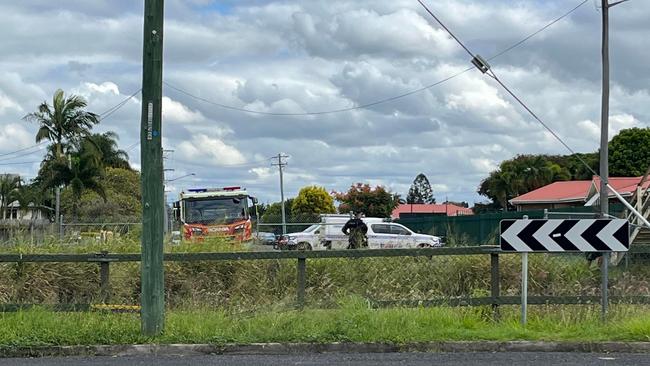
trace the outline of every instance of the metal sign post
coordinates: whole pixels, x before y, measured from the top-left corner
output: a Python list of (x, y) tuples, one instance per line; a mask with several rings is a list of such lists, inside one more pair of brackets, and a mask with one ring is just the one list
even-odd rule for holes
[[(522, 326), (526, 326), (527, 320), (527, 300), (528, 278), (528, 252), (522, 252), (522, 264), (521, 287), (521, 322)], [(528, 221), (528, 216), (524, 215), (522, 219)]]
[(526, 325), (528, 268), (528, 258), (527, 253), (532, 252), (540, 253), (563, 252), (603, 252), (601, 296), (602, 315), (604, 320), (607, 312), (608, 302), (608, 261), (610, 252), (627, 252), (630, 244), (629, 231), (629, 221), (622, 219), (585, 219), (577, 220), (541, 219), (529, 220), (525, 217), (520, 220), (502, 220), (500, 226), (500, 243), (502, 251), (522, 253), (522, 324)]
[(525, 326), (527, 322), (527, 297), (528, 275), (528, 252), (524, 252), (522, 255), (522, 270), (521, 293), (521, 322), (522, 326)]

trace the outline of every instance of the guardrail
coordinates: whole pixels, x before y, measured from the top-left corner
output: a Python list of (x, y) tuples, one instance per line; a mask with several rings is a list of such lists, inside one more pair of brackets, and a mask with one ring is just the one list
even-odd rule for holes
[[(260, 260), (297, 260), (296, 273), (297, 278), (296, 299), (296, 308), (303, 308), (305, 304), (306, 271), (307, 259), (342, 258), (418, 257), (484, 255), (490, 255), (490, 297), (439, 299), (415, 301), (370, 301), (376, 307), (401, 305), (406, 306), (433, 306), (437, 305), (460, 306), (472, 306), (491, 305), (496, 314), (500, 305), (510, 305), (519, 304), (521, 299), (513, 296), (500, 296), (500, 279), (499, 258), (502, 253), (498, 246), (479, 246), (475, 247), (401, 249), (371, 249), (349, 250), (306, 251), (257, 252), (164, 253), (164, 261), (169, 262)], [(100, 267), (100, 298), (106, 304), (109, 300), (110, 263), (121, 262), (140, 262), (141, 254), (116, 254), (102, 252), (86, 254), (0, 254), (0, 263), (97, 263)], [(536, 296), (529, 298), (529, 304), (599, 304), (600, 296)], [(650, 296), (620, 296), (609, 298), (612, 303), (623, 302), (633, 304), (650, 304)], [(61, 304), (54, 307), (56, 309), (77, 309), (86, 310), (92, 307), (87, 304)], [(650, 254), (650, 246), (631, 246), (629, 253), (642, 254)], [(34, 305), (23, 305), (7, 304), (0, 307), (0, 311), (10, 311)]]

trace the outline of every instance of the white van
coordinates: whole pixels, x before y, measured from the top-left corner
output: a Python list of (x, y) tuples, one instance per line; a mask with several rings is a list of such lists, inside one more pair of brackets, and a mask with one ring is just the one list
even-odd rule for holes
[[(438, 247), (442, 246), (440, 237), (415, 233), (401, 224), (393, 223), (381, 218), (362, 218), (368, 227), (367, 237), (369, 249), (378, 249), (411, 248)], [(349, 219), (349, 215), (321, 215), (321, 224), (313, 225), (301, 232), (288, 234), (288, 245), (299, 250), (347, 249), (349, 237), (342, 232), (342, 228)]]

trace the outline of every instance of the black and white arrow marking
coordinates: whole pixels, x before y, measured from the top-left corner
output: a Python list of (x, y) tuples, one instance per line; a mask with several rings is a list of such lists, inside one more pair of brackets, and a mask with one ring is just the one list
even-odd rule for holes
[(521, 252), (552, 252), (575, 251), (585, 252), (612, 251), (618, 252), (627, 251), (629, 247), (629, 224), (627, 220), (619, 219), (610, 220), (606, 219), (560, 220), (535, 220), (502, 220), (501, 225), (501, 233), (500, 242), (502, 251)]

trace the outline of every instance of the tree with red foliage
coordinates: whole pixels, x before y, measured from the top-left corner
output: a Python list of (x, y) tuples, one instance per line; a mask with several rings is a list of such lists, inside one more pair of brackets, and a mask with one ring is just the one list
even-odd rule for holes
[(398, 206), (399, 202), (400, 196), (389, 191), (382, 186), (377, 186), (373, 188), (368, 184), (356, 183), (346, 192), (333, 192), (334, 197), (340, 204), (338, 209), (340, 213), (346, 213), (351, 211), (358, 212), (363, 212), (368, 217), (390, 217), (393, 210)]

